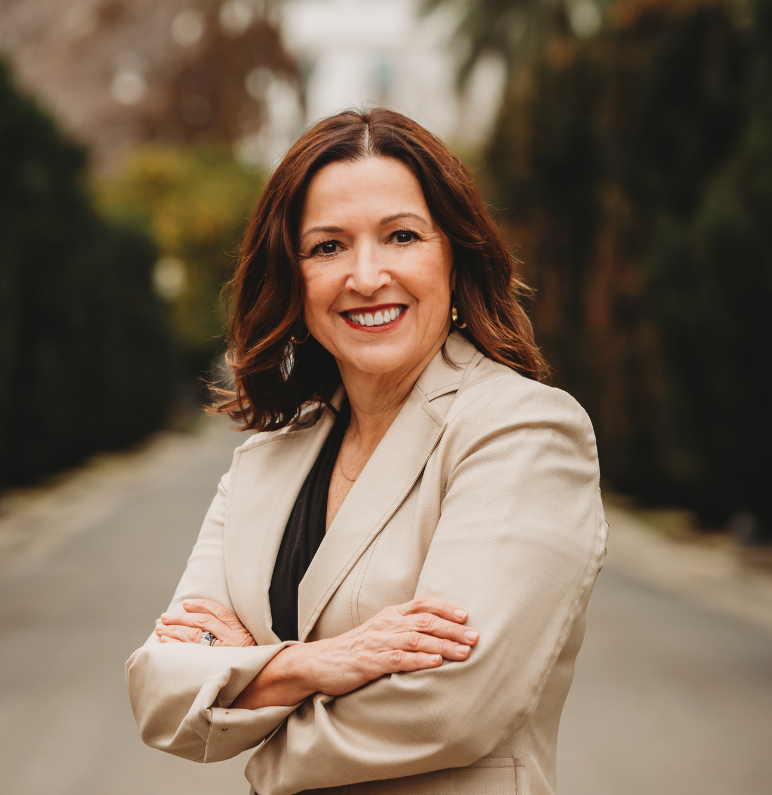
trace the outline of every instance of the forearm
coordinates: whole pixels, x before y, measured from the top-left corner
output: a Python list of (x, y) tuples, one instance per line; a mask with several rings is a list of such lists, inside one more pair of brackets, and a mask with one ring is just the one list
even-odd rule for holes
[(231, 707), (239, 709), (257, 709), (270, 706), (289, 706), (299, 703), (318, 690), (311, 674), (310, 658), (313, 654), (313, 643), (302, 643), (286, 647), (275, 655), (234, 701)]
[(464, 625), (467, 617), (466, 611), (451, 603), (437, 599), (417, 598), (408, 603), (389, 607), (365, 623), (337, 637), (289, 646), (277, 653), (242, 691), (232, 706), (236, 708), (253, 709), (296, 705), (317, 692), (333, 697), (349, 693), (388, 674), (436, 668), (445, 660), (466, 661), (479, 636), (476, 631)]

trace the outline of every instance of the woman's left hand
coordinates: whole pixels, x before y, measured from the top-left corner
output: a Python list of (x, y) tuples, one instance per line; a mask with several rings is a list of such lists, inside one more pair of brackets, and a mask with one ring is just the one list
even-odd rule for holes
[(203, 633), (209, 631), (216, 639), (214, 645), (238, 647), (255, 646), (256, 642), (234, 613), (218, 603), (207, 599), (190, 599), (183, 602), (184, 613), (164, 613), (161, 617), (161, 624), (154, 630), (162, 642), (200, 643)]

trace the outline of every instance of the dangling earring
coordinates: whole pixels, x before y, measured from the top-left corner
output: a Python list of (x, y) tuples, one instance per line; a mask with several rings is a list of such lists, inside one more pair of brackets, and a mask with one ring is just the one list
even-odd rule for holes
[(456, 303), (454, 302), (451, 309), (451, 315), (452, 321), (455, 326), (460, 329), (466, 328), (467, 324), (463, 320), (460, 315)]
[(301, 340), (296, 339), (293, 333), (290, 338), (291, 342), (296, 346), (297, 346), (303, 343), (308, 339), (310, 333), (307, 328), (305, 337)]

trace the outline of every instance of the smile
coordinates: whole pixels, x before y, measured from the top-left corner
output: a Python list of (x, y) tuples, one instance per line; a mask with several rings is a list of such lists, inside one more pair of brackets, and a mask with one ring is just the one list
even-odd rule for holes
[(372, 308), (368, 311), (358, 310), (343, 312), (342, 315), (353, 324), (366, 327), (382, 326), (393, 322), (402, 315), (406, 307), (402, 305), (389, 305), (376, 308)]

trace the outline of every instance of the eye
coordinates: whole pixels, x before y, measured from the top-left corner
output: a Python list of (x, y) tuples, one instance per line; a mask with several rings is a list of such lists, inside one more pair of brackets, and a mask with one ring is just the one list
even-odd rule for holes
[(407, 244), (412, 242), (418, 239), (417, 234), (409, 230), (398, 230), (397, 232), (393, 233), (393, 237), (396, 243), (401, 244)]
[(312, 251), (312, 255), (330, 256), (338, 252), (339, 248), (338, 241), (330, 240), (318, 244)]

